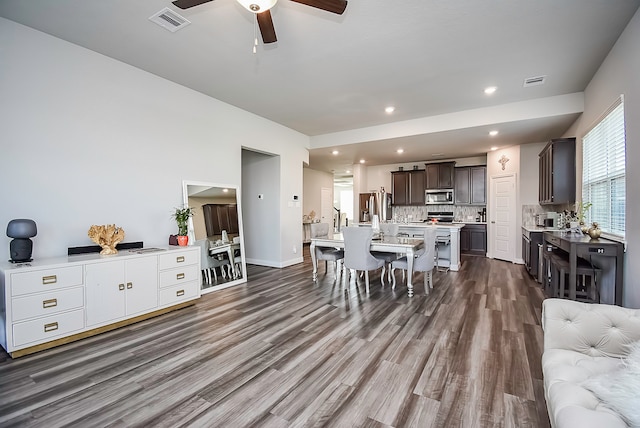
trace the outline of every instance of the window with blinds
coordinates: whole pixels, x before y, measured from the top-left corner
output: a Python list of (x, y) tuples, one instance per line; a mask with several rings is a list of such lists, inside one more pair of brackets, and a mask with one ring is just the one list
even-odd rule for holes
[(591, 208), (586, 214), (585, 223), (597, 222), (604, 233), (625, 239), (625, 208), (626, 202), (625, 179), (625, 134), (623, 97), (621, 95), (617, 102), (607, 110), (600, 121), (583, 137), (583, 161), (582, 202), (592, 202)]

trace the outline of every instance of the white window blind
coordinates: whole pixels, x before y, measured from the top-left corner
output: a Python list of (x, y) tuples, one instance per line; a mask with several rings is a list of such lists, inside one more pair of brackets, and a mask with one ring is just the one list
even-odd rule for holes
[(583, 138), (583, 161), (582, 202), (592, 202), (591, 208), (586, 214), (585, 223), (597, 222), (603, 232), (625, 239), (625, 210), (626, 202), (625, 179), (625, 140), (624, 105), (622, 95), (611, 108), (606, 112), (604, 116)]

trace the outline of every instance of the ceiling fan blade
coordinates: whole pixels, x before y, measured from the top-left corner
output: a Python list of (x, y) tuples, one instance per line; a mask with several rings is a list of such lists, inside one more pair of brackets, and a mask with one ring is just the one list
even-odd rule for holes
[(257, 21), (259, 26), (263, 41), (266, 44), (276, 42), (277, 40), (274, 26), (270, 12), (270, 10), (266, 10), (266, 11), (256, 14)]
[(303, 4), (337, 14), (341, 14), (345, 11), (347, 4), (347, 0), (292, 0), (292, 1)]
[(172, 2), (175, 6), (181, 9), (187, 9), (193, 7), (212, 1), (213, 0), (176, 0)]

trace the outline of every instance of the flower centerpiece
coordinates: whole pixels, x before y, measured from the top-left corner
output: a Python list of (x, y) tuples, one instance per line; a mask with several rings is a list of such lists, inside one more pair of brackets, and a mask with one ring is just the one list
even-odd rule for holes
[(194, 214), (193, 208), (187, 206), (183, 208), (175, 208), (172, 217), (176, 222), (178, 227), (178, 244), (181, 246), (186, 246), (188, 243), (188, 221)]

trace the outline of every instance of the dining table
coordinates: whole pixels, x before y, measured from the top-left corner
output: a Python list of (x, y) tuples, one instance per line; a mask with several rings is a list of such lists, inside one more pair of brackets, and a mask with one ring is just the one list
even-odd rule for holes
[[(378, 236), (371, 240), (370, 251), (386, 252), (406, 255), (408, 268), (407, 273), (407, 282), (408, 296), (413, 298), (413, 289), (412, 278), (414, 257), (419, 249), (423, 248), (424, 244), (424, 238), (419, 238), (385, 235)], [(315, 247), (329, 247), (339, 249), (344, 249), (344, 239), (342, 233), (335, 233), (325, 237), (311, 238), (310, 249), (313, 267), (313, 281), (317, 281), (317, 261), (315, 251)]]

